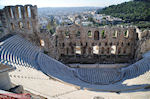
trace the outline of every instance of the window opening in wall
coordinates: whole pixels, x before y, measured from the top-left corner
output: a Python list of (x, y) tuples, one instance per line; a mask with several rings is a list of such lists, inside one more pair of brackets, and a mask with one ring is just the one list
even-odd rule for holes
[(128, 38), (129, 34), (129, 31), (128, 30), (124, 32), (124, 37), (127, 38)]
[(57, 47), (58, 40), (58, 36), (56, 34), (55, 40), (56, 38), (55, 43), (55, 47)]
[(14, 30), (14, 28), (15, 28), (13, 23), (11, 23), (11, 29)]
[(116, 54), (116, 45), (112, 45), (111, 48), (111, 54)]
[(92, 46), (94, 46), (94, 43), (92, 43)]
[(99, 43), (99, 46), (101, 46), (101, 43)]
[(26, 9), (26, 13), (27, 17), (31, 17), (31, 10), (30, 6), (27, 6)]
[(117, 47), (119, 44), (119, 42), (117, 42)]
[(88, 31), (88, 37), (91, 38), (92, 36), (92, 32), (90, 31)]
[(105, 46), (107, 46), (107, 42), (105, 42)]
[(14, 18), (14, 16), (12, 8), (9, 8), (9, 14), (11, 18)]
[(88, 48), (88, 53), (91, 54), (91, 47)]
[(21, 7), (17, 7), (17, 14), (18, 18), (22, 18), (21, 13)]
[(123, 53), (126, 54), (126, 50), (124, 50)]
[(107, 54), (109, 54), (110, 48), (107, 48)]
[(71, 46), (71, 53), (74, 54), (74, 48), (75, 47)]
[(76, 54), (80, 54), (81, 56), (81, 46), (76, 46), (75, 51)]
[(66, 49), (66, 53), (68, 56), (69, 52), (69, 48)]
[(84, 43), (80, 42), (80, 45), (83, 46), (83, 44)]
[(67, 30), (65, 33), (66, 38), (69, 38), (69, 32)]
[(104, 47), (102, 47), (101, 54), (104, 54)]
[(99, 54), (99, 46), (95, 45), (97, 46), (93, 46), (93, 54)]
[(27, 25), (28, 29), (30, 29), (31, 28), (30, 23), (28, 20)]
[(83, 45), (82, 50), (83, 55), (85, 55), (87, 50), (87, 48), (88, 47), (84, 46)]
[(112, 42), (110, 42), (110, 46), (112, 46)]
[(125, 44), (122, 42), (121, 45), (122, 46)]
[(121, 48), (119, 46), (118, 50), (118, 54), (122, 53), (121, 52)]
[(113, 34), (113, 37), (116, 38), (118, 33), (116, 30)]
[(130, 43), (126, 44), (129, 46), (130, 46)]
[(101, 35), (102, 38), (105, 38), (105, 30), (102, 30)]
[(62, 47), (65, 47), (65, 45), (66, 44), (62, 43)]
[(89, 46), (88, 45), (87, 41), (85, 46)]
[(80, 31), (77, 31), (76, 36), (76, 37), (80, 37)]
[(23, 23), (21, 22), (18, 23), (19, 27), (19, 28), (23, 28)]
[(40, 44), (43, 48), (45, 45), (45, 43), (43, 39), (40, 40)]
[(99, 31), (95, 31), (94, 34), (94, 40), (99, 40)]

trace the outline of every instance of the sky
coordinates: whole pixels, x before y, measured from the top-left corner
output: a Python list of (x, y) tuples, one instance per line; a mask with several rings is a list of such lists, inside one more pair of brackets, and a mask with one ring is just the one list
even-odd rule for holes
[(39, 7), (79, 7), (83, 6), (96, 7), (105, 7), (110, 5), (117, 4), (124, 2), (131, 1), (129, 0), (0, 0), (0, 6), (13, 5), (23, 5), (28, 4), (37, 5)]

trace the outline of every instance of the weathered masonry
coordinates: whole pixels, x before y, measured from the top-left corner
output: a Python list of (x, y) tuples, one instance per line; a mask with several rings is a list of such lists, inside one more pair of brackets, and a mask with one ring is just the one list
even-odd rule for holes
[(6, 7), (2, 10), (0, 10), (0, 18), (3, 26), (4, 32), (5, 34), (14, 33), (19, 33), (32, 34), (38, 32), (38, 19), (37, 10), (37, 6), (27, 5), (23, 6), (21, 5), (17, 5), (15, 6), (4, 6)]
[(134, 58), (135, 48), (136, 42), (138, 38), (137, 36), (136, 29), (133, 27), (89, 27), (71, 26), (68, 26), (64, 27), (58, 27), (57, 29), (55, 46), (59, 51), (60, 60), (61, 60), (66, 63), (76, 63), (74, 62), (83, 63), (120, 63), (129, 62)]

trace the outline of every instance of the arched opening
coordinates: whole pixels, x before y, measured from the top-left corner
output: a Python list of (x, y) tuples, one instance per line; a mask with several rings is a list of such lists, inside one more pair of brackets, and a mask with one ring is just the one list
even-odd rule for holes
[(68, 56), (69, 52), (69, 48), (66, 48), (66, 53)]
[(65, 33), (66, 38), (69, 38), (69, 32), (67, 30)]
[(75, 47), (71, 46), (71, 53), (74, 54), (74, 48)]
[(86, 46), (84, 46), (83, 48), (82, 46), (82, 52), (84, 56), (86, 53)]
[(43, 48), (45, 45), (45, 43), (43, 39), (40, 40), (40, 44)]
[(23, 23), (21, 22), (18, 23), (20, 29), (23, 28)]
[(94, 34), (94, 40), (99, 40), (99, 31), (95, 31)]
[(130, 46), (130, 42), (128, 42), (127, 45)]
[(30, 23), (28, 20), (27, 25), (28, 29), (30, 29), (31, 28)]
[(126, 49), (124, 49), (123, 53), (126, 54)]
[(105, 30), (102, 30), (101, 35), (102, 39), (103, 38), (107, 37), (105, 35)]
[(121, 52), (121, 48), (119, 46), (118, 50), (118, 54), (122, 53)]
[(95, 45), (97, 46), (93, 46), (93, 54), (99, 54), (99, 46)]
[(11, 23), (11, 29), (14, 30), (15, 28), (13, 23)]
[(112, 46), (112, 42), (111, 41), (109, 45)]
[(124, 43), (122, 41), (121, 46), (124, 46)]
[(11, 18), (14, 18), (14, 16), (12, 8), (9, 8), (9, 14)]
[(88, 50), (88, 54), (91, 54), (91, 47), (89, 47)]
[(91, 38), (92, 36), (92, 32), (90, 31), (88, 31), (88, 37)]
[(18, 18), (22, 18), (21, 13), (21, 7), (17, 7), (17, 14)]
[(62, 45), (63, 49), (65, 46), (65, 44), (63, 42)]
[(110, 50), (110, 48), (107, 48), (107, 54), (109, 54)]
[(118, 34), (118, 31), (116, 31), (113, 33), (113, 37), (116, 38)]
[(116, 45), (112, 45), (111, 48), (111, 54), (116, 54)]
[(105, 44), (106, 47), (108, 45), (106, 41)]
[(75, 52), (76, 54), (80, 54), (81, 56), (81, 46), (76, 46)]
[(127, 38), (128, 38), (129, 34), (129, 31), (128, 30), (124, 32), (124, 37)]
[(80, 36), (80, 31), (77, 31), (76, 36), (78, 39)]
[(30, 6), (27, 6), (26, 9), (26, 13), (27, 17), (31, 17), (31, 10)]
[(104, 54), (104, 47), (102, 47), (101, 54)]

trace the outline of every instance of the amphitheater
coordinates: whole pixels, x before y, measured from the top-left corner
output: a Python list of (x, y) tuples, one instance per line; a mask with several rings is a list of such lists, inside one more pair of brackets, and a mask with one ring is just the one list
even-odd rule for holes
[[(71, 32), (70, 41), (67, 36), (67, 38), (63, 38), (62, 34), (66, 27), (63, 30), (61, 26), (54, 37), (53, 41), (49, 41), (47, 37), (43, 38), (47, 33), (43, 34), (38, 32), (37, 10), (37, 6), (28, 5), (24, 6), (19, 5), (15, 6), (7, 6), (2, 10), (0, 12), (1, 20), (3, 24), (4, 33), (1, 34), (0, 45), (0, 63), (1, 61), (0, 70), (0, 96), (18, 97), (16, 96), (11, 96), (13, 93), (16, 94), (18, 93), (10, 90), (11, 89), (18, 85), (21, 85), (25, 91), (30, 92), (32, 98), (65, 99), (150, 99), (150, 49), (149, 45), (150, 31), (139, 32), (139, 31), (132, 27), (119, 27), (113, 28), (109, 28), (108, 32), (113, 30), (119, 28), (122, 36), (122, 31), (127, 31), (129, 38), (121, 39), (122, 38), (113, 40), (109, 38), (102, 41), (98, 39), (98, 32), (94, 32), (97, 34), (94, 38), (95, 41), (90, 40), (81, 34), (82, 43), (81, 45), (81, 40), (76, 40), (73, 36), (75, 32)], [(91, 46), (99, 45), (102, 49), (108, 48), (106, 42), (111, 43), (110, 47), (113, 51), (103, 51), (99, 52), (98, 55), (92, 54), (92, 52), (88, 50), (84, 53), (83, 53), (86, 48), (80, 51), (77, 48), (77, 51), (72, 51), (68, 52), (67, 49), (68, 47), (70, 50), (72, 46), (69, 48), (70, 43), (67, 42), (76, 42), (75, 46), (89, 45), (87, 49), (91, 49)], [(87, 27), (74, 26), (68, 29), (75, 29), (71, 31), (81, 30), (84, 34)], [(126, 51), (119, 52), (119, 47), (111, 47), (118, 44), (116, 43), (119, 42), (119, 46), (123, 46), (123, 50), (126, 49)], [(58, 46), (60, 43), (68, 46), (66, 47)], [(31, 17), (28, 12), (27, 8), (30, 8)], [(92, 62), (83, 61), (86, 60), (94, 61), (94, 65)], [(51, 52), (46, 55), (45, 50)], [(98, 42), (104, 43), (101, 47)], [(91, 27), (91, 31), (94, 31), (96, 29)], [(47, 45), (54, 43), (51, 47), (47, 46)], [(41, 40), (48, 40), (43, 42), (41, 45)], [(104, 27), (99, 30), (108, 29)], [(88, 44), (84, 44), (85, 40)], [(107, 36), (111, 37), (106, 32)], [(114, 56), (114, 49), (116, 51)], [(23, 14), (19, 14), (20, 11)], [(20, 22), (24, 24), (20, 25)], [(122, 44), (122, 42), (128, 45)], [(77, 64), (72, 64), (74, 62)], [(80, 64), (85, 63), (87, 64)]]

